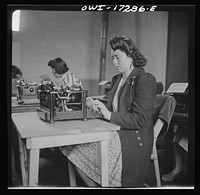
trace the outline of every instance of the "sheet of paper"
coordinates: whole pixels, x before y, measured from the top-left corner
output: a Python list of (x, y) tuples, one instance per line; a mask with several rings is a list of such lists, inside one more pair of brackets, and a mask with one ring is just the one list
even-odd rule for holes
[(45, 81), (51, 81), (51, 78), (47, 75), (40, 75), (40, 78)]
[(97, 99), (101, 99), (105, 98), (105, 95), (94, 95), (96, 96), (91, 96), (92, 98)]
[(184, 83), (172, 83), (166, 92), (167, 93), (184, 93), (188, 86), (188, 83), (186, 82)]
[(98, 85), (104, 85), (109, 82), (111, 81), (106, 80), (105, 81), (101, 81)]

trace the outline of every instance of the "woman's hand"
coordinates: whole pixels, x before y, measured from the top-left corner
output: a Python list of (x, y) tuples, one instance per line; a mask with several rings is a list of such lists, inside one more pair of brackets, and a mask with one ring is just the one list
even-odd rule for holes
[(86, 106), (91, 110), (95, 112), (100, 112), (98, 108), (94, 103), (94, 101), (92, 97), (87, 97), (86, 100)]
[(101, 101), (97, 100), (93, 100), (93, 98), (91, 97), (87, 97), (86, 100), (86, 106), (95, 112), (100, 112), (103, 116), (105, 119), (110, 120), (111, 116), (111, 113)]
[(94, 102), (93, 102), (96, 107), (98, 108), (105, 119), (110, 120), (111, 116), (111, 113), (102, 102), (98, 100), (94, 100)]

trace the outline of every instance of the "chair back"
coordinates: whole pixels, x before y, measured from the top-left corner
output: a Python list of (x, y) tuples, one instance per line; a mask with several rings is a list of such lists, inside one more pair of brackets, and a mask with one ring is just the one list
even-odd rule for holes
[[(154, 128), (154, 138), (159, 136), (159, 138), (164, 136), (167, 133), (169, 125), (173, 115), (176, 105), (176, 101), (174, 97), (166, 94), (157, 94), (154, 106), (154, 115), (155, 121)], [(158, 125), (161, 126), (161, 121), (164, 122), (160, 130), (160, 128), (156, 128)]]
[(157, 94), (154, 107), (155, 109), (155, 113), (154, 118), (155, 116), (154, 133), (154, 139), (152, 152), (151, 159), (154, 163), (155, 174), (156, 178), (157, 187), (161, 187), (160, 171), (159, 166), (157, 150), (156, 144), (157, 140), (160, 136), (164, 136), (167, 133), (170, 122), (174, 112), (176, 106), (176, 102), (175, 98), (169, 95), (164, 94), (164, 95)]

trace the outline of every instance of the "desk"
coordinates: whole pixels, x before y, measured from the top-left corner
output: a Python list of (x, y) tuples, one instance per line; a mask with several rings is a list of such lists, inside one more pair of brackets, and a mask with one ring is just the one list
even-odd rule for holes
[(186, 127), (187, 129), (188, 125), (188, 113), (184, 113), (174, 112), (172, 119), (172, 122), (176, 125), (184, 127)]
[(11, 101), (12, 105), (11, 104), (12, 108), (12, 113), (27, 112), (35, 112), (37, 108), (41, 107), (40, 106), (39, 100), (37, 99), (25, 99), (23, 104), (19, 104), (17, 101), (17, 97), (12, 97), (12, 103)]
[(28, 112), (26, 113), (12, 113), (12, 119), (16, 127), (18, 133), (19, 141), (20, 155), (22, 175), (22, 181), (24, 186), (38, 186), (39, 160), (39, 155), (40, 149), (45, 148), (63, 146), (68, 145), (85, 143), (94, 142), (100, 142), (101, 152), (101, 162), (102, 186), (108, 186), (108, 141), (112, 135), (112, 131), (120, 130), (120, 127), (116, 125), (110, 123), (99, 119), (89, 119), (85, 122), (81, 120), (58, 121), (53, 124), (48, 123), (43, 121), (37, 116), (36, 112)]

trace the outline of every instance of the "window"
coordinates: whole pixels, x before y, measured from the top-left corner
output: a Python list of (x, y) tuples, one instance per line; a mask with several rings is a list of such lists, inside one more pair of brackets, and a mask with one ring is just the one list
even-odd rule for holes
[(19, 31), (20, 23), (20, 10), (17, 10), (13, 12), (12, 19), (12, 31)]

